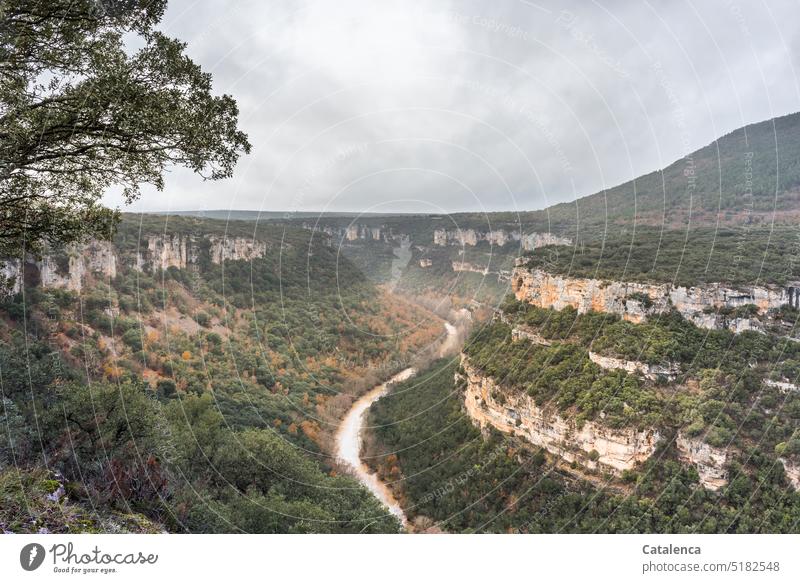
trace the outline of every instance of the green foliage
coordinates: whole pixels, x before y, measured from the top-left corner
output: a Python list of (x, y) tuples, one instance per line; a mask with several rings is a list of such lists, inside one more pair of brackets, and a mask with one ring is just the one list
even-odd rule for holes
[(0, 401), (0, 471), (7, 467), (13, 466), (16, 458), (26, 458), (30, 452), (31, 436), (24, 419), (15, 403), (9, 399), (3, 397)]
[(16, 468), (5, 469), (0, 467), (0, 515), (0, 531), (4, 532), (37, 534), (50, 533), (70, 534), (81, 533), (106, 533), (110, 532), (131, 533), (148, 533), (155, 534), (159, 532), (159, 527), (140, 515), (126, 513), (103, 511), (97, 508), (87, 509), (65, 497), (65, 490), (57, 475), (42, 469), (27, 470)]
[(142, 333), (140, 329), (136, 328), (132, 328), (125, 331), (122, 335), (122, 339), (125, 344), (129, 346), (132, 350), (137, 351), (141, 351), (143, 347), (142, 337)]
[(637, 425), (643, 427), (656, 421), (663, 409), (652, 389), (642, 385), (638, 379), (621, 371), (605, 371), (588, 360), (588, 351), (573, 343), (557, 343), (550, 346), (532, 345), (528, 342), (512, 342), (510, 328), (501, 322), (482, 327), (470, 340), (464, 350), (472, 363), (504, 385), (527, 391), (540, 407), (554, 407), (562, 411), (575, 407), (578, 421), (591, 420), (603, 413), (605, 424), (614, 427)]
[[(688, 231), (664, 230), (641, 226), (634, 229), (620, 228), (602, 240), (594, 241), (590, 240), (575, 248), (555, 247), (542, 248), (526, 254), (526, 265), (553, 273), (615, 281), (667, 282), (688, 287), (720, 282), (743, 286), (771, 284), (782, 285), (800, 278), (800, 268), (796, 262), (786, 259), (797, 254), (797, 240), (796, 229), (787, 227), (769, 228), (760, 227), (694, 228)], [(736, 317), (745, 317), (753, 311), (752, 307), (742, 306), (736, 310)], [(631, 294), (632, 299), (650, 300)]]
[[(100, 205), (100, 197), (109, 186), (120, 185), (128, 202), (138, 196), (141, 182), (163, 187), (163, 172), (172, 164), (183, 165), (211, 180), (229, 177), (240, 153), (251, 150), (246, 135), (237, 129), (238, 109), (232, 97), (211, 95), (211, 77), (185, 55), (185, 44), (164, 35), (156, 28), (165, 10), (166, 0), (115, 3), (109, 8), (91, 0), (11, 0), (0, 3), (0, 51), (3, 55), (0, 78), (0, 159), (0, 255), (19, 256), (24, 243), (29, 250), (47, 243), (54, 246), (89, 237), (109, 238), (119, 214)], [(136, 51), (127, 50), (133, 37), (142, 44)]]
[[(400, 361), (409, 346), (405, 332), (416, 313), (402, 314), (346, 259), (299, 229), (268, 226), (256, 234), (268, 249), (264, 258), (212, 264), (208, 248), (201, 249), (198, 269), (145, 273), (130, 270), (140, 235), (163, 232), (163, 220), (199, 240), (228, 231), (231, 236), (253, 236), (252, 226), (188, 219), (146, 217), (139, 221), (123, 221), (116, 239), (121, 274), (109, 283), (90, 286), (79, 295), (28, 287), (24, 297), (6, 298), (3, 308), (21, 315), (20, 320), (0, 320), (0, 332), (11, 341), (0, 345), (0, 380), (3, 391), (1, 461), (36, 470), (43, 457), (63, 477), (69, 503), (117, 516), (134, 512), (178, 532), (396, 532), (400, 525), (353, 478), (330, 475), (332, 469), (320, 454), (321, 421), (314, 422), (326, 400), (343, 391), (357, 392), (371, 386), (352, 371)], [(47, 317), (54, 308), (59, 310), (57, 320)]]
[(233, 528), (248, 532), (396, 532), (400, 526), (381, 507), (379, 503), (349, 478), (333, 478), (322, 473), (317, 465), (271, 430), (249, 430), (233, 432), (226, 428), (225, 420), (209, 395), (199, 397), (190, 396), (171, 404), (166, 411), (171, 423), (176, 449), (176, 463), (179, 473), (192, 479), (195, 488), (201, 488), (216, 501), (209, 509), (195, 508), (177, 517), (187, 530), (228, 532)]
[[(711, 445), (723, 448), (733, 444), (745, 450), (757, 444), (766, 451), (791, 436), (800, 420), (800, 396), (795, 393), (784, 394), (762, 382), (769, 377), (797, 380), (800, 344), (774, 336), (752, 332), (735, 334), (727, 330), (703, 330), (674, 312), (651, 318), (640, 324), (624, 321), (613, 315), (591, 312), (580, 314), (570, 308), (559, 311), (538, 308), (508, 297), (501, 306), (509, 322), (536, 332), (553, 343), (549, 346), (535, 345), (526, 340), (512, 342), (510, 326), (498, 321), (485, 326), (472, 336), (465, 349), (472, 363), (502, 384), (532, 395), (539, 405), (554, 407), (562, 411), (574, 408), (570, 413), (578, 422), (595, 419), (602, 413), (604, 424), (611, 426), (657, 427), (663, 431), (683, 431), (691, 436), (699, 436)], [(604, 371), (589, 361), (588, 350), (614, 358), (656, 365), (677, 364), (679, 377), (671, 383), (652, 381), (617, 370)], [(690, 392), (682, 389), (688, 383), (696, 383), (700, 391)]]
[(731, 484), (717, 495), (696, 486), (697, 472), (675, 460), (675, 452), (661, 447), (642, 468), (624, 475), (629, 491), (596, 486), (563, 474), (541, 451), (493, 432), (486, 440), (470, 422), (462, 408), (463, 394), (453, 382), (454, 364), (439, 362), (410, 382), (399, 385), (372, 407), (369, 424), (374, 426), (380, 452), (373, 463), (379, 471), (388, 454), (396, 455), (402, 478), (395, 485), (402, 490), (407, 513), (413, 521), (425, 516), (444, 530), (458, 532), (589, 533), (600, 532), (633, 533), (797, 532), (800, 515), (800, 496), (787, 485), (778, 462), (758, 451), (751, 452), (747, 467), (733, 466)]

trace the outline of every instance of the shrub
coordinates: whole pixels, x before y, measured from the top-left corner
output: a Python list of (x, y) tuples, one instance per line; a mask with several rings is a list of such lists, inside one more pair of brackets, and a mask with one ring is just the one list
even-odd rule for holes
[(200, 325), (207, 328), (210, 324), (211, 318), (207, 313), (203, 312), (197, 312), (194, 318), (196, 322)]
[(126, 331), (122, 336), (123, 342), (133, 350), (137, 352), (143, 349), (142, 335), (141, 331), (138, 327), (136, 328), (132, 328)]

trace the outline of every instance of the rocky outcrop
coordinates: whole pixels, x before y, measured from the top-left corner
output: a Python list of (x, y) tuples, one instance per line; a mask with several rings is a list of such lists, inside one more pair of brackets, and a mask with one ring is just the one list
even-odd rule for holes
[(787, 478), (795, 491), (800, 491), (800, 463), (783, 458), (778, 458), (778, 460), (782, 465)]
[(686, 463), (694, 465), (697, 470), (701, 484), (706, 488), (715, 491), (724, 486), (728, 483), (728, 472), (726, 467), (728, 460), (728, 450), (714, 447), (706, 443), (699, 438), (689, 438), (679, 432), (676, 443), (680, 459)]
[(633, 468), (650, 457), (654, 451), (660, 436), (656, 430), (610, 429), (597, 422), (585, 422), (581, 427), (569, 419), (540, 407), (525, 393), (504, 387), (475, 367), (462, 355), (461, 367), (465, 375), (466, 386), (464, 397), (466, 410), (473, 422), (481, 428), (492, 427), (502, 432), (518, 436), (569, 462), (575, 462), (588, 469), (600, 469), (617, 474)]
[[(336, 225), (304, 222), (302, 228), (316, 232), (323, 233), (327, 235), (332, 239), (339, 241), (343, 239), (349, 242), (362, 241), (385, 241), (395, 238), (386, 232), (383, 226), (374, 226), (357, 223), (342, 227)], [(398, 238), (405, 236), (401, 235)]]
[(571, 238), (554, 235), (554, 234), (548, 232), (546, 233), (533, 233), (523, 236), (522, 241), (522, 246), (523, 250), (529, 251), (537, 249), (542, 247), (554, 245), (563, 246), (572, 246), (573, 242)]
[(358, 225), (350, 225), (345, 232), (345, 239), (349, 241), (354, 241), (359, 239), (359, 230)]
[(508, 231), (504, 229), (481, 231), (474, 229), (435, 229), (433, 236), (434, 245), (439, 246), (457, 245), (464, 246), (475, 246), (481, 241), (501, 247), (511, 243), (520, 243), (523, 250), (531, 250), (550, 245), (572, 245), (573, 243), (571, 239), (554, 235), (550, 233), (538, 233), (522, 234), (518, 231)]
[[(35, 287), (67, 289), (80, 292), (89, 273), (109, 279), (115, 277), (120, 259), (117, 248), (113, 242), (103, 241), (92, 241), (85, 244), (68, 246), (64, 251), (46, 253), (39, 259), (30, 256), (23, 262), (19, 260), (4, 261), (0, 267), (0, 279), (10, 284), (9, 291), (16, 293), (22, 289), (23, 284)], [(127, 257), (127, 262), (142, 271), (152, 272), (173, 267), (183, 269), (197, 262), (206, 248), (212, 263), (237, 260), (250, 260), (264, 256), (269, 248), (266, 242), (249, 238), (212, 236), (205, 238), (196, 238), (186, 235), (151, 235), (143, 238), (138, 252), (133, 257)]]
[(211, 245), (209, 250), (212, 263), (219, 264), (225, 261), (232, 261), (239, 260), (250, 261), (254, 259), (264, 257), (267, 251), (267, 246), (266, 242), (248, 238), (234, 237), (236, 238), (226, 238), (213, 236), (209, 238)]
[(266, 242), (251, 238), (241, 237), (227, 237), (212, 235), (205, 237), (195, 237), (188, 235), (152, 235), (145, 238), (143, 248), (137, 255), (136, 267), (141, 270), (151, 272), (167, 269), (171, 267), (182, 269), (197, 263), (202, 253), (202, 248), (207, 248), (211, 262), (217, 265), (226, 261), (244, 260), (248, 261), (265, 256), (268, 246)]
[(784, 380), (782, 381), (777, 381), (769, 379), (765, 379), (763, 382), (765, 386), (772, 388), (776, 388), (784, 393), (798, 392), (800, 391), (800, 387), (793, 383)]
[(630, 282), (619, 282), (585, 278), (575, 278), (551, 274), (539, 269), (529, 269), (517, 265), (512, 276), (512, 287), (517, 299), (540, 307), (560, 310), (571, 306), (581, 313), (595, 311), (616, 314), (629, 321), (636, 323), (642, 322), (647, 316), (665, 313), (673, 308), (697, 325), (709, 329), (729, 328), (736, 332), (747, 330), (760, 330), (761, 326), (757, 320), (746, 318), (729, 319), (715, 311), (753, 304), (762, 313), (788, 303), (789, 297), (787, 291), (762, 287), (755, 287), (744, 290), (733, 289), (717, 284), (701, 287), (690, 287)]
[(108, 279), (116, 277), (117, 271), (117, 256), (113, 243), (105, 241), (92, 241), (85, 244), (70, 245), (62, 251), (46, 254), (39, 259), (29, 255), (25, 261), (13, 260), (3, 263), (0, 275), (7, 282), (11, 284), (9, 289), (10, 293), (18, 293), (24, 284), (53, 289), (64, 289), (77, 292), (81, 291), (85, 277), (89, 273)]
[(490, 272), (488, 267), (476, 265), (472, 263), (460, 261), (452, 261), (452, 268), (454, 272), (471, 272), (478, 273), (482, 275), (488, 275)]
[(527, 340), (537, 345), (547, 346), (551, 345), (551, 341), (545, 338), (530, 328), (522, 326), (512, 328), (511, 335), (513, 341)]
[(652, 365), (638, 361), (632, 361), (604, 356), (590, 351), (589, 356), (590, 360), (602, 368), (609, 370), (617, 369), (626, 371), (630, 374), (639, 374), (650, 380), (665, 380), (670, 381), (675, 380), (680, 373), (680, 369), (678, 365), (674, 363), (663, 365)]
[(136, 267), (142, 270), (148, 271), (165, 270), (171, 267), (182, 269), (186, 268), (189, 262), (190, 237), (181, 235), (158, 235), (145, 237), (145, 251), (140, 251), (137, 256)]

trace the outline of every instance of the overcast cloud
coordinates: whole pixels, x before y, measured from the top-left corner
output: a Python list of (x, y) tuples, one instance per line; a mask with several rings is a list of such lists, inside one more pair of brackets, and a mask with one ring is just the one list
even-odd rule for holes
[[(189, 43), (188, 53), (215, 77), (215, 91), (233, 94), (240, 104), (242, 126), (254, 144), (253, 153), (241, 160), (233, 180), (206, 183), (188, 171), (173, 171), (162, 194), (148, 188), (131, 210), (223, 209), (440, 212), (536, 209), (591, 193), (661, 167), (740, 126), (799, 110), (797, 2), (765, 2), (536, 3), (514, 0), (472, 2), (355, 0), (293, 2), (240, 0), (224, 2), (172, 0), (162, 30)], [(116, 195), (107, 196), (109, 205), (121, 204)]]

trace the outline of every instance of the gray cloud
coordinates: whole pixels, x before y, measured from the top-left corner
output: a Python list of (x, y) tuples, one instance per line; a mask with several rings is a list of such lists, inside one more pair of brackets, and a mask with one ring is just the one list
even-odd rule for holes
[[(535, 3), (512, 0), (486, 2), (327, 0), (304, 2), (193, 2), (172, 0), (162, 29), (188, 42), (190, 55), (214, 75), (216, 91), (234, 94), (240, 104), (242, 126), (250, 135), (255, 151), (240, 162), (233, 180), (208, 184), (183, 169), (173, 171), (162, 194), (148, 188), (134, 210), (217, 209), (397, 211), (529, 210), (588, 194), (660, 167), (742, 125), (799, 110), (800, 90), (796, 73), (798, 43), (794, 2), (626, 3)], [(118, 197), (109, 193), (107, 203), (118, 206)]]

